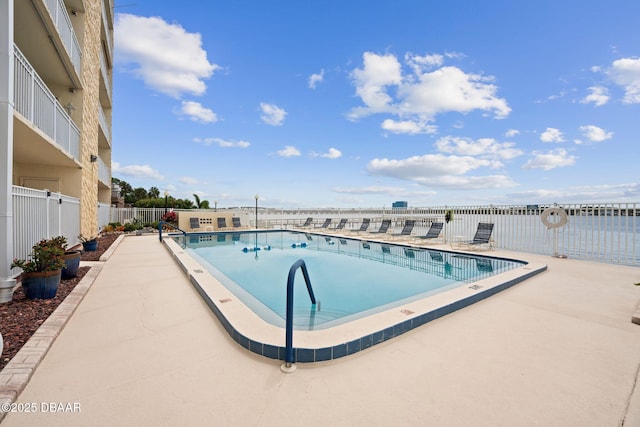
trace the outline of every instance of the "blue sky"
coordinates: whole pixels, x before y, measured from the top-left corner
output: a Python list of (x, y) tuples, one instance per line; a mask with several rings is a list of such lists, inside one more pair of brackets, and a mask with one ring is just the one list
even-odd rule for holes
[(393, 201), (406, 200), (412, 206), (640, 201), (640, 125), (640, 2), (634, 1), (410, 1), (196, 1), (181, 3), (146, 0), (116, 1), (112, 175), (138, 188), (155, 186), (177, 198), (192, 198), (194, 193), (220, 207), (255, 204), (254, 195), (259, 194), (261, 205), (273, 207), (389, 207)]

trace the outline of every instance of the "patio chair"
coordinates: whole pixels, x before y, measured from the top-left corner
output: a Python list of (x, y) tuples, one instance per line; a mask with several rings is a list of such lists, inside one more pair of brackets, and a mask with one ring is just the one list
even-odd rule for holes
[(243, 226), (242, 226), (240, 217), (233, 217), (232, 220), (232, 227), (235, 229), (244, 228), (248, 228)]
[(344, 218), (342, 219), (341, 219), (339, 223), (334, 230), (342, 230), (345, 228), (346, 224), (348, 221), (348, 219)]
[(331, 224), (332, 220), (331, 218), (327, 218), (321, 226), (315, 228), (327, 229), (326, 228)]
[(391, 220), (389, 219), (384, 219), (382, 222), (378, 231), (373, 231), (369, 233), (371, 234), (386, 234), (388, 231), (391, 225)]
[(227, 228), (226, 219), (225, 217), (218, 217), (217, 220), (217, 228), (220, 229), (225, 229)]
[(392, 234), (389, 236), (393, 239), (403, 237), (409, 237), (411, 234), (415, 225), (415, 220), (406, 220), (404, 225), (403, 228), (400, 233), (396, 233)]
[(302, 228), (306, 228), (311, 227), (313, 222), (313, 218), (312, 217), (308, 217), (304, 223), (299, 227)]
[(353, 233), (357, 234), (367, 232), (369, 225), (370, 227), (371, 219), (369, 218), (364, 218), (361, 225), (358, 229), (345, 231), (349, 233)]
[(439, 238), (440, 235), (443, 228), (443, 222), (432, 222), (430, 227), (426, 234), (422, 236), (415, 236), (415, 239), (418, 239), (423, 242), (428, 241), (433, 241)]
[(473, 240), (465, 242), (461, 242), (461, 245), (467, 246), (471, 248), (477, 247), (481, 245), (487, 245), (491, 250), (492, 246), (492, 241), (491, 237), (494, 226), (494, 223), (483, 223), (479, 223), (475, 234)]

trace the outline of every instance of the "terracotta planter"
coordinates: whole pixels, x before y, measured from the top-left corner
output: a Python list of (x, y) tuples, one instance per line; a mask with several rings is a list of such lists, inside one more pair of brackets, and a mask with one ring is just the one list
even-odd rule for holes
[(64, 254), (65, 265), (62, 269), (62, 279), (68, 279), (76, 276), (78, 272), (81, 258), (81, 251), (69, 251)]
[(28, 299), (50, 299), (55, 297), (61, 278), (61, 270), (55, 270), (57, 271), (34, 272), (22, 273), (22, 287), (27, 298)]
[(97, 240), (93, 240), (85, 242), (82, 243), (84, 252), (85, 251), (95, 251), (97, 250), (98, 242)]

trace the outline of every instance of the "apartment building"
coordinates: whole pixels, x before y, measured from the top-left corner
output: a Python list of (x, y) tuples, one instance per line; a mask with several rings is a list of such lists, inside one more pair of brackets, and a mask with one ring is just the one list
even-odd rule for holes
[(98, 230), (98, 206), (111, 203), (111, 155), (112, 151), (111, 128), (113, 44), (113, 0), (0, 0), (0, 282), (11, 280), (10, 261), (15, 254), (16, 230), (15, 195), (16, 191), (44, 190), (57, 195), (60, 204), (68, 199), (75, 203), (76, 209), (72, 215), (60, 215), (59, 221), (72, 219), (76, 230), (85, 235), (95, 235)]

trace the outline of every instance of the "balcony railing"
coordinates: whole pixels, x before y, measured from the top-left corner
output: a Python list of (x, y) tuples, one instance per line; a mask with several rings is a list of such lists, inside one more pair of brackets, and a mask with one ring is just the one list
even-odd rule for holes
[(105, 135), (107, 140), (109, 143), (110, 146), (111, 144), (111, 132), (107, 122), (106, 116), (105, 116), (103, 108), (99, 108), (99, 123), (102, 130)]
[(59, 146), (76, 159), (79, 159), (80, 137), (80, 132), (68, 114), (17, 47), (14, 44), (14, 97), (15, 109), (35, 126), (47, 135)]
[(110, 186), (111, 178), (110, 168), (107, 165), (99, 156), (97, 160), (98, 162), (98, 179), (104, 183), (106, 185)]
[(81, 65), (82, 53), (72, 25), (64, 4), (63, 0), (45, 0), (45, 3), (68, 54), (71, 59), (77, 74), (80, 75), (81, 71)]
[(101, 48), (100, 51), (100, 63), (102, 75), (106, 92), (109, 98), (110, 101), (111, 99), (111, 85), (110, 83), (111, 81), (106, 64), (106, 60), (104, 56), (104, 52)]

